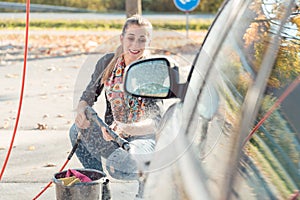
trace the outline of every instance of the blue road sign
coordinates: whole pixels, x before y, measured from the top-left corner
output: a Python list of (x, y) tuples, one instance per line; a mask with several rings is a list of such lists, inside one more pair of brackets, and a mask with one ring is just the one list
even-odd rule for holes
[(188, 12), (193, 10), (194, 9), (199, 5), (200, 1), (201, 0), (173, 0), (176, 7), (180, 10), (184, 12)]

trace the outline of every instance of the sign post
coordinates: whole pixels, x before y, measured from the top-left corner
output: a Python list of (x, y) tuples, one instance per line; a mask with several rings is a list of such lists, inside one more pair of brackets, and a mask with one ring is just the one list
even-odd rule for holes
[(189, 21), (189, 12), (193, 10), (199, 5), (200, 1), (201, 0), (173, 0), (176, 7), (180, 10), (186, 13), (186, 27), (187, 39), (188, 37)]

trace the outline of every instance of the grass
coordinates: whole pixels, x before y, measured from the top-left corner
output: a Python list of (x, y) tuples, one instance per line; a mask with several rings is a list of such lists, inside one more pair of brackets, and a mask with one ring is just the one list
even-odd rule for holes
[[(121, 29), (124, 22), (124, 20), (41, 20), (35, 19), (30, 21), (30, 25), (31, 29), (41, 29), (45, 28), (50, 29), (68, 29), (89, 30), (93, 29), (96, 30), (117, 30)], [(185, 20), (177, 20), (167, 21), (157, 20), (153, 20), (152, 23), (154, 28), (159, 29), (183, 30), (187, 29), (186, 28), (186, 24)], [(0, 19), (0, 29), (23, 29), (25, 26), (25, 21), (18, 19)], [(208, 20), (202, 19), (193, 19), (195, 20), (190, 20), (189, 25), (189, 30), (196, 30), (194, 31), (203, 30), (207, 30), (212, 22), (212, 20), (206, 19)]]
[(268, 180), (269, 183), (274, 186), (281, 195), (287, 198), (293, 191), (293, 187), (291, 183), (289, 183), (288, 179), (285, 175), (280, 166), (276, 158), (271, 154), (267, 148), (264, 148), (264, 146), (255, 136), (251, 139), (251, 143), (248, 146), (251, 157), (255, 160), (257, 165)]

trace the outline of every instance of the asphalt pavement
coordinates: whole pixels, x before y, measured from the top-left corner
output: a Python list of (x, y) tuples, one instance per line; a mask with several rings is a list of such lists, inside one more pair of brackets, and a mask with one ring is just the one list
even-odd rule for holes
[[(87, 84), (96, 62), (101, 55), (97, 54), (88, 55), (82, 54), (71, 56), (48, 57), (40, 53), (35, 58), (32, 54), (27, 63), (27, 68), (25, 76), (25, 84), (22, 104), (18, 127), (10, 156), (1, 180), (0, 181), (0, 200), (23, 200), (33, 199), (52, 179), (54, 174), (58, 172), (66, 161), (68, 155), (72, 148), (68, 136), (69, 129), (74, 121), (75, 113), (74, 107), (77, 103), (82, 91)], [(0, 119), (0, 169), (2, 169), (11, 141), (19, 106), (21, 83), (23, 75), (23, 63), (22, 59), (13, 60), (17, 56), (12, 52), (6, 54), (7, 61), (1, 57), (0, 62), (0, 108), (1, 112)], [(113, 179), (109, 177), (112, 196), (112, 199), (121, 199), (125, 200), (134, 198), (138, 190), (138, 185), (137, 181), (122, 181)], [(54, 185), (52, 184), (38, 199), (51, 200), (56, 198)], [(104, 115), (105, 103), (104, 98), (100, 96), (94, 107), (100, 117)], [(74, 168), (78, 169), (82, 168), (75, 154), (64, 169)], [(194, 53), (187, 53), (186, 57), (179, 55), (180, 61), (191, 60), (182, 58), (194, 58)], [(170, 44), (164, 43), (165, 46), (176, 44), (180, 41), (185, 42), (183, 39), (176, 39), (172, 36), (175, 41), (170, 42)], [(1, 47), (3, 52), (7, 47), (8, 53), (12, 46), (8, 44)], [(198, 49), (197, 44), (188, 49), (193, 52)], [(39, 36), (39, 33), (33, 32), (29, 32), (33, 35)], [(182, 38), (186, 37), (180, 34), (174, 34)], [(159, 35), (159, 37), (164, 37), (167, 35)], [(72, 33), (62, 32), (67, 35)], [(32, 48), (30, 53), (34, 53)], [(12, 36), (16, 35), (15, 31)], [(39, 50), (43, 50), (42, 46)]]
[[(77, 101), (75, 97), (75, 86), (79, 75), (85, 76), (80, 67), (73, 66), (81, 66), (85, 64), (94, 66), (95, 59), (87, 59), (86, 55), (80, 56), (30, 60), (27, 64), (27, 69), (23, 102), (18, 127), (10, 156), (0, 182), (0, 200), (25, 200), (32, 199), (41, 192), (46, 185), (53, 180), (54, 174), (59, 172), (65, 162), (72, 148), (68, 135), (69, 129), (74, 120), (74, 113), (73, 104)], [(19, 61), (0, 67), (0, 106), (1, 110), (0, 125), (0, 167), (2, 168), (11, 142), (16, 119), (19, 102), (20, 82), (22, 75), (22, 70), (23, 62)], [(108, 176), (110, 181), (112, 199), (134, 199), (138, 189), (138, 185), (137, 181), (125, 181), (115, 180)], [(47, 200), (56, 199), (56, 190), (53, 183), (38, 199), (42, 199)], [(83, 169), (75, 154), (64, 169)], [(104, 104), (101, 98), (95, 108), (99, 114), (103, 111)]]
[[(32, 199), (38, 195), (48, 183), (52, 181), (55, 173), (58, 173), (63, 165), (67, 160), (71, 147), (68, 137), (67, 131), (18, 131), (12, 152), (8, 163), (0, 184), (0, 200), (25, 200)], [(133, 199), (137, 193), (138, 189), (137, 181), (122, 181), (113, 179), (109, 177), (110, 182), (109, 184), (111, 191), (112, 199)], [(56, 199), (56, 188), (54, 182), (38, 199), (43, 199), (47, 200)], [(1, 131), (0, 147), (7, 147), (8, 142), (11, 138), (12, 131)], [(82, 167), (75, 155), (74, 155), (63, 170), (72, 169), (82, 169)], [(0, 159), (2, 164), (6, 153), (7, 148), (0, 150)]]

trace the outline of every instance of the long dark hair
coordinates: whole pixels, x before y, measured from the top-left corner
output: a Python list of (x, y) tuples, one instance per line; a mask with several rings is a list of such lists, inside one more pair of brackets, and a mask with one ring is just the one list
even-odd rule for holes
[[(150, 30), (149, 31), (148, 33), (150, 38), (152, 35), (151, 30), (152, 32), (152, 25), (150, 21), (137, 14), (128, 18), (123, 26), (121, 35), (123, 35), (124, 36), (127, 29), (130, 25), (137, 25), (142, 27), (146, 27)], [(123, 55), (123, 47), (121, 44), (120, 47), (119, 45), (115, 51), (115, 52), (114, 56), (108, 65), (105, 69), (103, 73), (101, 83), (104, 83), (110, 76), (119, 57)]]

